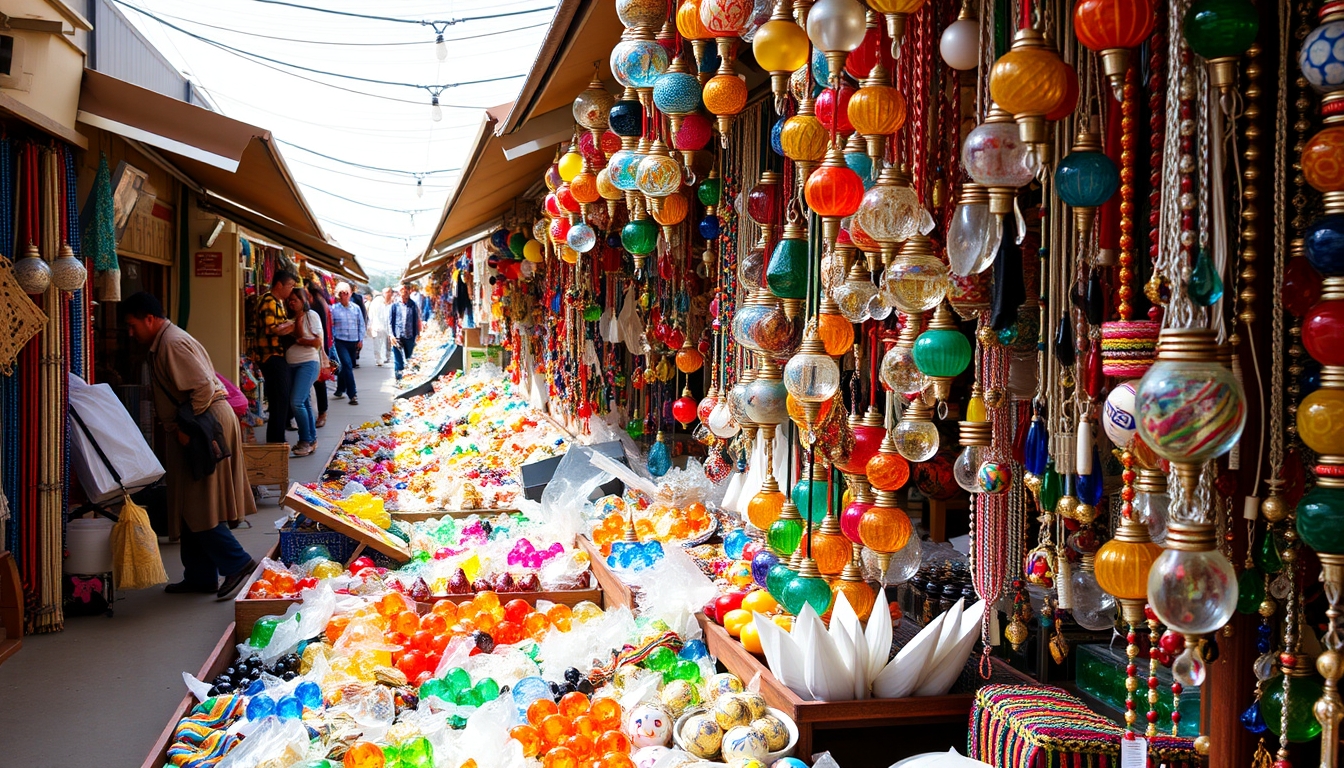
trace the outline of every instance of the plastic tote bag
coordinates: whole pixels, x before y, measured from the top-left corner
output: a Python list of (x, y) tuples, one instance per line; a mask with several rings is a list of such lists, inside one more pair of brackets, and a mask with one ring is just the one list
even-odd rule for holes
[(72, 464), (83, 488), (90, 501), (103, 504), (152, 485), (164, 475), (165, 470), (144, 439), (139, 427), (108, 384), (89, 385), (77, 375), (69, 374), (69, 421), (68, 430), (72, 451)]
[(127, 495), (120, 511), (118, 521), (112, 529), (111, 538), (114, 582), (117, 589), (135, 590), (148, 588), (168, 583), (160, 552), (157, 535), (152, 528), (146, 510), (137, 504)]

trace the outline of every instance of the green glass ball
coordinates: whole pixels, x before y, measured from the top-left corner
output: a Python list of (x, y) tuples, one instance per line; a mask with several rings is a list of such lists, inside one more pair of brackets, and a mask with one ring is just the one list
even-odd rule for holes
[(780, 604), (790, 613), (797, 616), (805, 604), (810, 604), (819, 616), (824, 615), (830, 607), (832, 596), (829, 584), (823, 578), (795, 576), (786, 587)]
[(629, 421), (626, 427), (627, 434), (629, 434), (632, 439), (637, 440), (641, 439), (644, 435), (644, 423), (642, 419), (638, 418), (634, 418)]
[[(803, 533), (803, 526), (801, 520), (791, 519), (778, 519), (771, 524), (766, 537), (769, 548), (780, 558), (788, 558), (795, 552), (800, 544)], [(773, 568), (768, 574), (773, 572)]]
[(1187, 42), (1192, 50), (1207, 59), (1239, 56), (1247, 51), (1256, 39), (1259, 21), (1256, 7), (1248, 0), (1196, 0), (1189, 8), (1184, 19), (1183, 30)]
[(825, 481), (802, 479), (791, 489), (791, 499), (802, 517), (814, 525), (819, 525), (825, 517), (827, 512), (827, 499), (828, 487)]
[[(1314, 713), (1314, 705), (1323, 692), (1322, 680), (1313, 675), (1308, 677), (1294, 677), (1289, 688), (1288, 737), (1290, 742), (1300, 743), (1310, 741), (1318, 737), (1322, 728)], [(1280, 675), (1269, 682), (1263, 689), (1260, 702), (1263, 717), (1271, 732), (1278, 736), (1282, 736), (1282, 710), (1284, 694), (1283, 685), (1284, 677)]]
[(595, 304), (588, 304), (583, 311), (583, 317), (586, 322), (594, 322), (600, 319), (602, 312), (601, 307)]
[(780, 240), (773, 252), (767, 266), (766, 281), (771, 293), (780, 298), (801, 299), (806, 297), (809, 260), (808, 243), (804, 239), (786, 238)]
[(659, 228), (657, 224), (651, 219), (637, 219), (627, 223), (623, 228), (621, 234), (622, 245), (630, 254), (641, 255), (653, 252), (656, 246)]
[(708, 206), (714, 205), (718, 205), (721, 199), (722, 191), (722, 179), (716, 178), (710, 178), (703, 181), (697, 188), (697, 197), (701, 204)]
[(930, 329), (921, 334), (916, 340), (912, 353), (915, 364), (921, 373), (930, 377), (953, 378), (961, 374), (971, 362), (973, 351), (968, 338), (958, 330), (950, 329)]
[(773, 565), (767, 573), (766, 586), (767, 591), (778, 603), (782, 604), (785, 590), (797, 573), (781, 562)]
[(1302, 542), (1317, 552), (1329, 554), (1344, 554), (1344, 489), (1318, 486), (1308, 492), (1298, 504), (1296, 524), (1297, 532)]

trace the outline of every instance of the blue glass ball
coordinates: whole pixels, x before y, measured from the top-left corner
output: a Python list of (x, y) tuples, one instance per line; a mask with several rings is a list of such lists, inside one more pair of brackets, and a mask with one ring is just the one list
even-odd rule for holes
[(750, 539), (744, 529), (735, 529), (724, 536), (723, 546), (725, 555), (731, 559), (741, 559), (745, 546), (749, 543)]
[(822, 51), (814, 47), (811, 63), (814, 82), (821, 86), (829, 82), (829, 66), (824, 54)]
[(490, 237), (491, 243), (498, 249), (502, 250), (508, 247), (509, 233), (507, 229), (502, 228), (493, 232)]
[(1071, 153), (1058, 162), (1055, 174), (1055, 185), (1060, 198), (1067, 204), (1074, 207), (1098, 207), (1114, 195), (1119, 185), (1119, 175), (1115, 164), (1102, 152), (1084, 151)]
[(767, 587), (767, 578), (771, 568), (779, 563), (779, 558), (771, 551), (764, 548), (754, 556), (751, 565), (751, 569), (753, 580), (757, 585), (763, 588)]
[(281, 698), (275, 707), (275, 713), (281, 720), (290, 719), (297, 719), (303, 716), (304, 705), (296, 696), (290, 695)]
[(631, 191), (637, 188), (636, 170), (643, 157), (637, 153), (629, 150), (619, 150), (608, 160), (608, 173), (610, 180), (615, 187), (624, 191)]
[(865, 190), (871, 188), (875, 181), (872, 176), (872, 160), (867, 154), (855, 152), (856, 153), (846, 153), (844, 156), (846, 164), (850, 169), (856, 173), (863, 182)]
[(255, 695), (249, 702), (246, 708), (245, 715), (248, 720), (259, 720), (271, 715), (275, 712), (275, 701), (268, 696), (262, 695)]
[(659, 76), (666, 72), (670, 64), (667, 49), (655, 41), (634, 39), (621, 41), (611, 51), (610, 64), (613, 75), (622, 86), (636, 88), (652, 88)]
[(773, 126), (771, 130), (770, 141), (770, 145), (773, 152), (782, 158), (784, 154), (782, 147), (782, 131), (787, 118), (780, 118)]
[(1344, 275), (1344, 214), (1330, 214), (1321, 217), (1312, 222), (1304, 234), (1304, 245), (1306, 258), (1318, 272), (1327, 277)]
[(620, 136), (627, 137), (638, 137), (642, 134), (643, 126), (643, 112), (642, 105), (636, 100), (618, 100), (612, 107), (609, 113), (608, 120), (610, 130)]
[(1306, 80), (1318, 91), (1329, 92), (1344, 88), (1344, 21), (1334, 21), (1322, 25), (1312, 30), (1304, 39), (1299, 57), (1299, 66)]
[(707, 216), (700, 221), (699, 226), (699, 231), (702, 237), (707, 240), (713, 240), (718, 238), (720, 234), (720, 221), (717, 215)]
[(701, 88), (696, 76), (683, 72), (670, 72), (659, 77), (653, 86), (653, 100), (656, 107), (663, 112), (669, 114), (686, 114), (698, 109), (701, 102)]
[(321, 706), (323, 702), (323, 697), (321, 689), (317, 683), (310, 681), (305, 681), (297, 686), (294, 694), (301, 702), (306, 707), (315, 709)]

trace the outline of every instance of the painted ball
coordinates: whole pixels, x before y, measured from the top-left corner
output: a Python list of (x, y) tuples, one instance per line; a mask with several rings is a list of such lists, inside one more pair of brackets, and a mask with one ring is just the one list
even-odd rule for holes
[(706, 685), (707, 699), (711, 701), (726, 693), (740, 693), (745, 689), (742, 680), (732, 673), (720, 673), (711, 677)]
[(709, 759), (718, 755), (721, 747), (724, 731), (710, 714), (705, 713), (693, 715), (684, 722), (681, 732), (681, 740), (687, 751), (698, 758)]
[(1003, 462), (991, 461), (985, 461), (980, 466), (977, 475), (981, 489), (986, 493), (993, 494), (999, 494), (1008, 491), (1012, 484), (1012, 476), (1011, 465)]
[(739, 695), (749, 706), (751, 713), (751, 719), (756, 720), (765, 717), (768, 712), (768, 705), (764, 697), (760, 693), (754, 692), (745, 692)]
[(781, 720), (773, 715), (768, 714), (755, 720), (751, 724), (751, 728), (762, 734), (766, 741), (770, 752), (776, 752), (786, 748), (790, 739), (789, 730)]
[(673, 680), (664, 687), (660, 694), (660, 699), (663, 705), (674, 718), (680, 716), (687, 708), (697, 705), (700, 701), (700, 696), (697, 688), (689, 682), (684, 680)]
[(808, 768), (807, 764), (798, 758), (792, 757), (784, 757), (772, 763), (770, 768)]
[(741, 694), (731, 694), (729, 695), (722, 695), (714, 702), (713, 713), (715, 720), (724, 731), (735, 727), (748, 725), (752, 719), (752, 711), (750, 706)]
[(629, 711), (627, 730), (635, 747), (666, 746), (670, 743), (672, 731), (672, 718), (663, 708), (649, 704), (643, 704), (635, 707)]
[(1115, 446), (1122, 449), (1129, 447), (1137, 428), (1135, 413), (1135, 399), (1138, 380), (1132, 380), (1121, 383), (1110, 392), (1105, 402), (1102, 417), (1102, 423), (1105, 433)]
[(741, 759), (763, 760), (769, 753), (767, 740), (765, 736), (749, 726), (738, 726), (730, 729), (722, 736), (721, 749), (723, 760), (729, 762)]

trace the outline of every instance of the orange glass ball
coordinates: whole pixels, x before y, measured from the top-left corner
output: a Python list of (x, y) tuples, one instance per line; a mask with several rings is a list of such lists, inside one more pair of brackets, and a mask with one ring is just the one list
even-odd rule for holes
[(575, 201), (581, 204), (589, 204), (597, 202), (601, 197), (598, 186), (597, 175), (585, 170), (579, 173), (570, 183), (570, 191)]
[(835, 357), (841, 356), (850, 351), (854, 343), (855, 337), (853, 326), (843, 315), (827, 313), (817, 314), (817, 331), (828, 355)]
[[(806, 424), (805, 413), (800, 403), (791, 394), (786, 397), (786, 406), (790, 419), (801, 428), (805, 428)], [(818, 422), (823, 422), (833, 407), (834, 403), (834, 397), (824, 401), (821, 405), (818, 417)]]
[(848, 102), (847, 112), (849, 119), (855, 130), (862, 135), (890, 135), (896, 133), (906, 121), (906, 105), (904, 99), (896, 88), (886, 85), (867, 85), (858, 89)]
[(853, 170), (846, 166), (842, 167), (826, 165), (818, 169), (808, 178), (805, 190), (805, 199), (809, 207), (820, 216), (841, 217), (850, 216), (857, 211), (865, 192), (862, 180)]
[(866, 469), (866, 473), (869, 483), (877, 490), (894, 491), (898, 490), (906, 484), (910, 475), (910, 469), (907, 460), (898, 453), (889, 453), (880, 451), (869, 460)]
[(1098, 550), (1095, 557), (1094, 570), (1098, 583), (1103, 590), (1119, 599), (1146, 600), (1149, 572), (1154, 562), (1164, 549), (1151, 542), (1127, 542), (1112, 538)]
[(737, 115), (745, 107), (749, 91), (744, 81), (735, 75), (727, 74), (718, 74), (709, 80), (704, 87), (702, 97), (706, 110), (717, 116), (726, 116)]
[(778, 491), (770, 492), (763, 491), (758, 493), (749, 501), (747, 510), (748, 518), (752, 525), (761, 530), (767, 530), (780, 516), (785, 500), (784, 494)]
[(1331, 192), (1344, 190), (1344, 126), (1332, 126), (1324, 129), (1313, 136), (1307, 143), (1301, 155), (1301, 167), (1306, 181), (1319, 192)]
[(819, 162), (825, 155), (829, 135), (821, 121), (813, 114), (800, 114), (789, 117), (785, 122), (780, 135), (780, 144), (785, 157), (796, 162)]
[(1125, 49), (1138, 47), (1148, 38), (1152, 31), (1156, 16), (1152, 0), (1079, 0), (1074, 7), (1074, 32), (1080, 42), (1092, 51), (1099, 53), (1108, 49)]
[(844, 594), (847, 600), (858, 616), (861, 621), (867, 621), (875, 604), (876, 592), (864, 581), (846, 581), (841, 578), (832, 583), (833, 606), (840, 594)]
[(663, 198), (659, 209), (653, 211), (652, 216), (659, 225), (669, 226), (679, 224), (684, 220), (689, 211), (689, 204), (685, 196), (679, 192), (675, 192)]
[(840, 533), (831, 533), (815, 531), (812, 536), (811, 553), (821, 574), (825, 576), (831, 576), (838, 575), (851, 558), (852, 552), (852, 543)]
[(682, 347), (677, 351), (676, 358), (676, 366), (682, 373), (689, 374), (699, 370), (703, 365), (703, 355), (694, 347)]
[(700, 0), (685, 0), (678, 8), (676, 15), (676, 26), (682, 37), (691, 40), (706, 40), (714, 37), (701, 21), (700, 8)]
[(863, 545), (880, 554), (894, 554), (905, 547), (912, 533), (912, 525), (908, 516), (900, 508), (874, 506), (864, 512), (859, 524), (859, 532)]
[(600, 196), (606, 200), (624, 200), (624, 191), (614, 185), (610, 177), (610, 165), (599, 171), (596, 178), (596, 186)]
[(1003, 109), (1015, 115), (1028, 114), (1046, 115), (1063, 99), (1066, 90), (1065, 75), (1059, 56), (1050, 48), (1019, 47), (1011, 49), (995, 62), (990, 75), (990, 97)]

